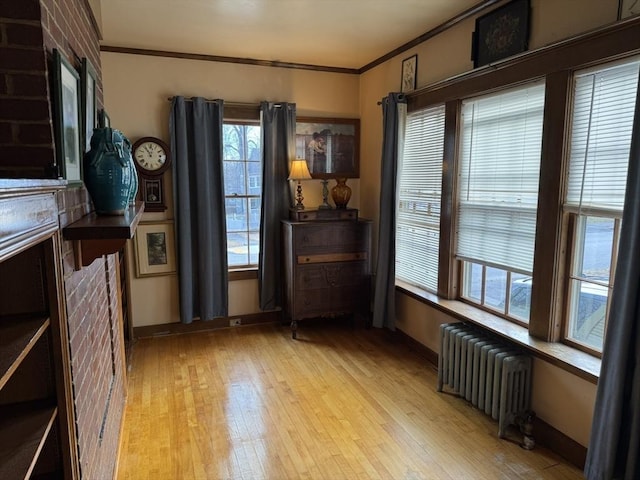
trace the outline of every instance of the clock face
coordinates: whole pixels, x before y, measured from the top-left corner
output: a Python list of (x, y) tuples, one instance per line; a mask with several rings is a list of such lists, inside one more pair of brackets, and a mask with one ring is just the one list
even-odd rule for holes
[(161, 169), (164, 165), (167, 159), (167, 155), (163, 147), (154, 142), (149, 141), (140, 144), (135, 152), (135, 159), (140, 166), (147, 170), (153, 171)]
[(171, 161), (170, 154), (168, 147), (164, 142), (159, 139), (152, 137), (143, 137), (133, 144), (133, 158), (138, 169), (145, 175), (156, 176), (163, 174), (169, 166)]

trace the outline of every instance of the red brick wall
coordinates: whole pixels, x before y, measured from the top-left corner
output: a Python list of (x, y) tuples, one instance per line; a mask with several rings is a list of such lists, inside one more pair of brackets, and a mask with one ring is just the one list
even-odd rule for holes
[[(102, 107), (102, 88), (98, 33), (93, 25), (87, 0), (1, 0), (0, 5), (0, 177), (11, 176), (45, 178), (54, 177), (55, 152), (51, 115), (49, 81), (47, 72), (53, 48), (57, 48), (79, 71), (83, 56), (90, 60), (97, 72), (97, 105)], [(125, 385), (120, 317), (115, 255), (97, 259), (90, 266), (74, 271), (72, 242), (62, 242), (63, 269), (72, 366), (81, 473), (84, 479), (109, 479), (113, 477), (124, 405)], [(77, 220), (91, 211), (91, 204), (85, 187), (66, 188), (58, 197), (61, 228)]]
[(50, 113), (46, 55), (44, 47), (40, 3), (36, 0), (0, 1), (0, 177), (17, 177), (48, 178), (55, 177), (53, 169), (54, 159), (53, 137)]
[[(96, 259), (91, 265), (79, 271), (73, 270), (73, 252), (71, 242), (63, 242), (63, 262), (72, 363), (81, 473), (84, 479), (111, 479), (116, 461), (121, 421), (124, 408), (124, 353), (121, 349), (123, 332), (120, 326), (116, 278), (116, 256)], [(57, 48), (80, 71), (82, 57), (87, 57), (97, 71), (97, 107), (102, 107), (102, 85), (98, 34), (93, 27), (86, 0), (40, 0), (42, 20), (43, 41), (46, 53), (50, 57), (53, 48)], [(90, 211), (91, 207), (86, 188), (67, 189), (59, 199), (61, 227), (78, 219)]]

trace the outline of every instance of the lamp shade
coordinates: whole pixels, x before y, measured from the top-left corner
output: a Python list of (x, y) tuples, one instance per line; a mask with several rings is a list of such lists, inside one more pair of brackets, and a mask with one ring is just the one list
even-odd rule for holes
[(306, 160), (301, 159), (297, 159), (292, 161), (290, 171), (289, 180), (308, 180), (312, 179), (307, 164)]

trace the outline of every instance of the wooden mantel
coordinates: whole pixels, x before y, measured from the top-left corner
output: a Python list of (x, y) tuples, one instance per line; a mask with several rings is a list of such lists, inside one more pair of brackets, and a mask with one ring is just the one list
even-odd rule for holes
[(144, 202), (136, 202), (136, 204), (129, 207), (124, 215), (109, 216), (92, 213), (69, 225), (63, 229), (63, 239), (73, 241), (75, 268), (77, 270), (89, 265), (98, 257), (119, 251), (125, 244), (127, 239), (133, 238), (135, 231), (144, 211)]

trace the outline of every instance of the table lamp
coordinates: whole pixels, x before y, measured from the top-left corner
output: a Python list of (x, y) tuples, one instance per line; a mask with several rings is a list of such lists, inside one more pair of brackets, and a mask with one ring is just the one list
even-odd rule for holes
[(296, 180), (297, 182), (296, 204), (295, 207), (297, 210), (301, 210), (305, 208), (303, 204), (303, 199), (301, 183), (302, 180), (308, 180), (312, 179), (307, 164), (306, 160), (302, 159), (297, 159), (292, 161), (290, 169), (290, 174), (288, 178), (290, 180)]

